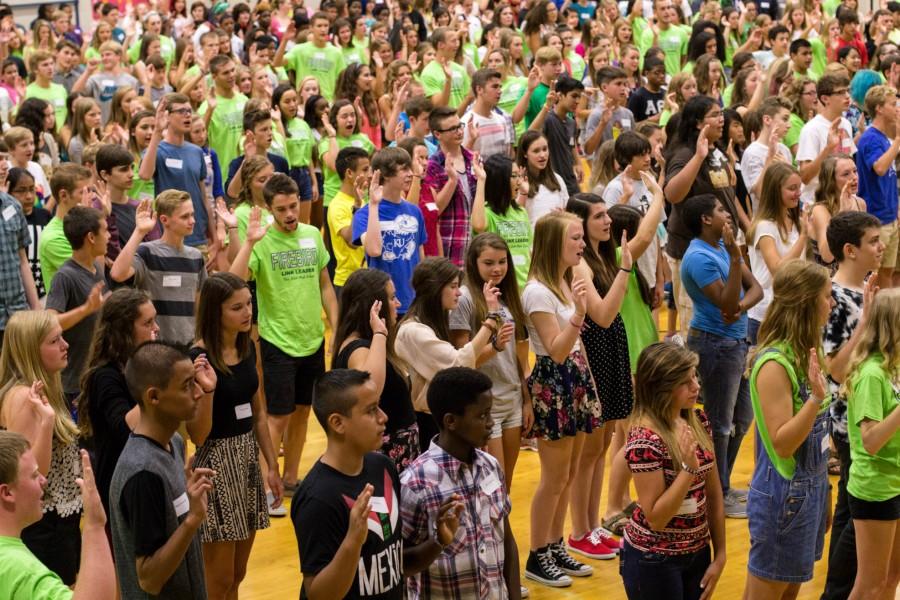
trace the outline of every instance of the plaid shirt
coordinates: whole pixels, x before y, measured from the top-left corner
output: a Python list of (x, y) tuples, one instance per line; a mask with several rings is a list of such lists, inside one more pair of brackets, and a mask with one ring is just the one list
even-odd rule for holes
[(475, 450), (475, 459), (472, 465), (461, 462), (438, 446), (435, 438), (427, 451), (410, 464), (401, 476), (401, 516), (404, 544), (409, 547), (422, 543), (430, 537), (442, 503), (456, 493), (462, 498), (465, 506), (455, 538), (426, 571), (407, 579), (408, 599), (431, 598), (497, 600), (509, 596), (503, 575), (505, 518), (509, 514), (511, 506), (504, 484), (503, 475), (496, 459), (481, 450)]
[[(457, 186), (448, 204), (440, 215), (438, 225), (443, 244), (444, 256), (451, 260), (460, 269), (464, 268), (466, 250), (471, 239), (471, 228), (470, 217), (475, 195), (477, 181), (472, 169), (472, 153), (461, 146), (461, 150), (465, 164), (465, 174), (460, 175)], [(431, 189), (436, 196), (448, 180), (445, 167), (446, 156), (440, 149), (429, 158), (422, 187), (423, 190)], [(467, 186), (470, 191), (468, 198), (462, 187)]]
[(26, 297), (21, 272), (20, 250), (27, 250), (31, 239), (28, 224), (21, 207), (16, 199), (4, 193), (0, 193), (0, 330), (5, 330), (9, 317), (15, 312), (29, 309)]

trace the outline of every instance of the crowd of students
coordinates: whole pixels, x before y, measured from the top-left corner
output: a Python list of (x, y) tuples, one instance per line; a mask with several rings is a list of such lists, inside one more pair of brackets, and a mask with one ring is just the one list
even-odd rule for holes
[[(861, 15), (856, 0), (745, 2), (642, 0), (376, 2), (325, 0), (313, 11), (302, 0), (246, 3), (146, 0), (96, 2), (91, 26), (73, 24), (73, 4), (44, 5), (29, 25), (6, 4), (0, 11), (0, 598), (237, 598), (257, 533), (290, 512), (300, 558), (303, 598), (514, 598), (528, 596), (525, 580), (557, 588), (594, 574), (590, 561), (616, 559), (629, 600), (711, 598), (727, 561), (725, 518), (746, 518), (750, 535), (746, 599), (794, 598), (828, 548), (824, 598), (893, 599), (900, 580), (900, 228), (896, 166), (900, 153), (900, 2)], [(520, 448), (536, 449), (541, 473), (529, 506), (510, 506)], [(307, 474), (299, 470), (311, 411), (326, 435), (326, 450)], [(755, 435), (755, 462), (748, 490), (731, 477), (746, 434)], [(515, 540), (508, 516), (528, 514), (529, 537)], [(528, 557), (520, 573), (518, 544), (528, 544)]]

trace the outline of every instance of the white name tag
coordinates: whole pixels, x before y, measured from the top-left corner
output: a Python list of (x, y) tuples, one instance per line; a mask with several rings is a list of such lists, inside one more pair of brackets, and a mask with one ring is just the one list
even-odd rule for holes
[(629, 128), (631, 127), (631, 123), (630, 119), (625, 118), (627, 119), (622, 119), (620, 122), (622, 127), (625, 128)]
[(361, 148), (364, 146), (363, 145), (362, 141), (358, 140), (353, 140), (350, 145), (356, 148)]
[(189, 501), (186, 491), (173, 501), (173, 508), (176, 514), (176, 517), (180, 517), (189, 511), (190, 506)]
[(678, 510), (677, 514), (682, 515), (688, 515), (695, 514), (698, 509), (698, 504), (696, 498), (685, 498), (682, 502)]
[(270, 225), (274, 223), (274, 218), (271, 214), (267, 216), (266, 217), (266, 223)]
[(525, 265), (527, 261), (525, 256), (521, 255), (513, 255), (513, 262), (515, 266), (523, 266)]
[(375, 497), (373, 496), (370, 501), (371, 510), (377, 513), (386, 514), (390, 513), (384, 497)]
[(165, 162), (166, 167), (177, 169), (183, 169), (183, 159), (167, 158), (166, 157)]
[(301, 238), (299, 241), (299, 247), (307, 249), (311, 248), (315, 248), (316, 246), (315, 240), (310, 238)]
[(65, 105), (65, 101), (64, 99), (60, 99), (56, 98), (58, 99), (54, 99), (54, 105), (57, 107), (64, 107)]
[(252, 409), (250, 403), (246, 403), (235, 406), (235, 416), (237, 420), (241, 420), (249, 418), (252, 416)]
[(498, 478), (492, 475), (481, 482), (480, 486), (482, 490), (485, 494), (490, 495), (500, 487), (500, 482)]
[(181, 275), (164, 275), (162, 282), (163, 287), (181, 287)]
[(438, 211), (438, 208), (435, 202), (429, 202), (427, 203), (426, 204), (426, 208), (431, 211)]
[(5, 221), (9, 221), (16, 213), (15, 206), (9, 206), (2, 211), (2, 216)]
[(829, 438), (827, 435), (823, 437), (821, 444), (821, 451), (822, 453), (826, 453), (830, 451), (830, 443)]
[(110, 88), (115, 87), (115, 82), (116, 81), (107, 79), (102, 81), (102, 86), (106, 88)]

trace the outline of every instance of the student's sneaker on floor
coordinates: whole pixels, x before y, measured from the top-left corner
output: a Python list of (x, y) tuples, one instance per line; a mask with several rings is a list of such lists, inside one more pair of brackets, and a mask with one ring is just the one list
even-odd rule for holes
[(273, 493), (270, 491), (266, 493), (266, 501), (268, 508), (268, 512), (269, 516), (274, 517), (285, 517), (287, 514), (287, 510), (283, 500), (282, 503), (279, 507), (275, 508), (271, 505), (275, 502)]
[(730, 488), (726, 495), (742, 503), (747, 503), (748, 494), (749, 490), (745, 489), (734, 488)]
[(568, 554), (563, 543), (563, 539), (561, 537), (558, 542), (549, 544), (552, 555), (555, 560), (558, 567), (565, 573), (572, 576), (581, 577), (586, 577), (592, 575), (593, 569), (591, 566), (581, 563)]
[(665, 336), (664, 341), (674, 343), (678, 345), (683, 347), (686, 345), (683, 337), (680, 334), (676, 333), (674, 334)]
[(523, 600), (524, 599), (528, 598), (530, 595), (528, 588), (524, 586), (520, 586), (520, 596)]
[(616, 551), (606, 546), (604, 542), (599, 535), (597, 529), (589, 533), (580, 539), (576, 539), (570, 535), (567, 541), (567, 546), (570, 551), (575, 552), (591, 559), (604, 560), (612, 559), (616, 557)]
[(621, 549), (621, 542), (615, 538), (613, 533), (603, 527), (599, 527), (593, 530), (593, 533), (597, 535), (605, 546), (611, 550), (613, 550), (618, 554)]
[(526, 564), (525, 575), (526, 578), (551, 587), (567, 587), (572, 585), (572, 579), (559, 568), (549, 546), (546, 546), (535, 551), (530, 551)]
[(724, 511), (727, 518), (747, 519), (746, 502), (742, 502), (734, 496), (730, 494), (725, 496), (724, 501)]
[(287, 498), (293, 497), (293, 496), (299, 488), (301, 483), (302, 482), (298, 481), (293, 484), (289, 484), (285, 482), (283, 482), (284, 493), (284, 497)]

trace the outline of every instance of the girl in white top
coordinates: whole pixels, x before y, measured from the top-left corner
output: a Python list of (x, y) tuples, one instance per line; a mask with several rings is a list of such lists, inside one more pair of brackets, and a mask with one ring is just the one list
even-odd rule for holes
[(802, 182), (798, 171), (788, 163), (776, 162), (766, 169), (763, 179), (758, 209), (747, 237), (751, 240), (750, 257), (751, 270), (763, 289), (764, 298), (748, 311), (749, 322), (748, 336), (752, 345), (756, 343), (756, 335), (772, 297), (773, 274), (784, 261), (804, 257), (808, 239), (805, 217), (801, 214), (800, 201)]
[(520, 139), (517, 154), (517, 163), (525, 170), (528, 182), (528, 194), (524, 206), (527, 211), (533, 227), (541, 217), (551, 212), (564, 210), (569, 197), (568, 190), (562, 177), (554, 172), (550, 164), (550, 157), (547, 139), (538, 131), (528, 130)]
[(585, 280), (574, 277), (573, 270), (580, 262), (585, 246), (583, 227), (580, 218), (565, 212), (554, 212), (539, 219), (535, 227), (533, 261), (522, 301), (528, 318), (529, 340), (537, 361), (527, 381), (534, 409), (534, 423), (530, 436), (538, 439), (538, 449), (541, 465), (541, 478), (532, 500), (530, 551), (526, 566), (526, 578), (555, 587), (572, 585), (569, 575), (586, 576), (592, 573), (591, 567), (581, 564), (568, 554), (563, 543), (563, 531), (570, 487), (586, 435), (601, 427), (600, 405), (591, 373), (580, 342), (580, 333), (587, 309), (587, 286)]
[(482, 291), (489, 312), (469, 342), (458, 349), (450, 342), (449, 311), (457, 309), (459, 301), (461, 272), (449, 259), (436, 257), (423, 260), (413, 271), (412, 283), (416, 296), (398, 327), (395, 346), (398, 357), (407, 365), (412, 382), (411, 391), (419, 429), (420, 448), (422, 452), (427, 450), (433, 437), (438, 434), (437, 426), (427, 409), (427, 392), (430, 382), (438, 371), (455, 366), (476, 368), (476, 359), (489, 347), (495, 335), (497, 345), (505, 346), (512, 338), (513, 324), (502, 325), (498, 312), (500, 290), (490, 282), (486, 283)]

